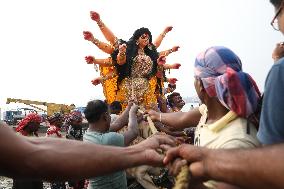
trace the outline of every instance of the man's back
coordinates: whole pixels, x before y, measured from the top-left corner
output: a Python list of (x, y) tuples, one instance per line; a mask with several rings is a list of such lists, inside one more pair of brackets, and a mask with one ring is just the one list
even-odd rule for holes
[[(124, 171), (119, 171), (121, 172), (116, 172), (111, 174), (99, 177), (91, 178), (89, 184), (89, 188), (94, 189), (92, 188), (105, 189), (110, 189), (108, 188), (115, 189), (127, 189), (126, 174)], [(97, 144), (106, 145), (116, 146), (120, 146), (123, 147), (124, 145), (124, 136), (118, 133), (113, 132), (103, 133), (87, 131), (84, 136), (83, 140)]]

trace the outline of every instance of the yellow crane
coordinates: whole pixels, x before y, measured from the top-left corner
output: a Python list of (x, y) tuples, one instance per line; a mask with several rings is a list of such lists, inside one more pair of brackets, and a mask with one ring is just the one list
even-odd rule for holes
[[(38, 101), (28, 100), (19, 99), (11, 98), (7, 98), (6, 104), (8, 104), (12, 102), (15, 103), (22, 103), (26, 105), (28, 105), (39, 110), (43, 111), (47, 113), (47, 116), (50, 116), (57, 112), (60, 112), (64, 114), (70, 113), (75, 107), (75, 105), (73, 104), (69, 105), (61, 104), (51, 103)], [(35, 106), (37, 105), (46, 106), (46, 110), (40, 107)]]

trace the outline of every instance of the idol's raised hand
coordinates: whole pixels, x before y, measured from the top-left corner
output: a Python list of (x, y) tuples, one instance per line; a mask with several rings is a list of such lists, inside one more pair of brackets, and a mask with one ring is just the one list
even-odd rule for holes
[(127, 45), (125, 44), (121, 44), (123, 45), (119, 45), (119, 53), (126, 53)]
[(92, 56), (87, 56), (86, 55), (85, 60), (87, 63), (88, 64), (93, 64), (95, 60), (96, 59)]
[(174, 28), (171, 26), (167, 26), (164, 31), (165, 34), (172, 30)]
[(94, 37), (92, 33), (88, 31), (83, 31), (84, 39), (92, 42), (94, 39)]
[(172, 47), (171, 51), (174, 52), (178, 51), (180, 47), (181, 46), (175, 46), (173, 47)]
[(91, 81), (94, 86), (95, 84), (95, 86), (99, 84), (103, 81), (102, 77), (97, 77), (99, 78), (96, 78)]
[(160, 56), (157, 60), (158, 65), (164, 65), (166, 62), (166, 56), (162, 55), (163, 56)]
[(182, 65), (178, 63), (175, 63), (170, 65), (171, 69), (180, 69), (178, 68)]
[(171, 84), (176, 84), (176, 81), (179, 81), (175, 78), (168, 78), (167, 81)]
[(90, 16), (92, 20), (96, 21), (96, 22), (100, 20), (100, 16), (99, 13), (98, 13), (94, 11), (90, 11)]

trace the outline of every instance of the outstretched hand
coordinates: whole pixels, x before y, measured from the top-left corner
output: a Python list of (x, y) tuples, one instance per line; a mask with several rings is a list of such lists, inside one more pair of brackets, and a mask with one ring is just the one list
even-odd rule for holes
[(166, 33), (167, 33), (173, 29), (173, 27), (171, 26), (167, 26), (164, 31)]
[(96, 59), (92, 56), (86, 56), (85, 59), (88, 65), (89, 64), (93, 64), (95, 60)]
[(98, 13), (94, 11), (90, 11), (90, 16), (92, 20), (96, 21), (96, 22), (100, 20), (100, 16), (99, 13)]
[(162, 166), (163, 164), (164, 155), (157, 152), (158, 149), (162, 149), (165, 147), (163, 146), (168, 146), (172, 147), (176, 146), (176, 142), (175, 138), (168, 135), (156, 134), (152, 136), (143, 141), (138, 144), (133, 146), (135, 148), (142, 149), (143, 151), (144, 159), (146, 164), (154, 166)]
[(156, 76), (158, 78), (163, 78), (163, 71), (157, 71)]
[(89, 31), (83, 31), (84, 39), (92, 42), (94, 39), (93, 34)]
[(171, 84), (176, 84), (177, 81), (179, 81), (175, 78), (168, 78), (168, 82)]
[(172, 52), (175, 52), (179, 50), (180, 46), (176, 46), (172, 47)]
[(119, 53), (125, 53), (126, 51), (127, 46), (124, 42), (124, 44), (119, 45)]
[(103, 78), (99, 77), (97, 78), (96, 78), (91, 81), (94, 86), (95, 84), (95, 86), (101, 83), (102, 79)]
[(160, 56), (157, 60), (158, 65), (164, 65), (166, 62), (166, 56), (162, 55), (163, 56)]
[(178, 68), (182, 65), (178, 63), (173, 63), (175, 64), (171, 64), (171, 68), (174, 69), (180, 69)]

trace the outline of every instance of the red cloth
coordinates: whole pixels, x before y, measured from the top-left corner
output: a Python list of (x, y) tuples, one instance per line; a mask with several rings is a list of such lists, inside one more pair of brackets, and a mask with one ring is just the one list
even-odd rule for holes
[(57, 127), (53, 125), (50, 125), (50, 126), (47, 131), (47, 136), (52, 136), (50, 135), (56, 134), (57, 136), (57, 137), (61, 138), (62, 136), (62, 134), (60, 132), (60, 128)]
[(40, 115), (33, 113), (29, 113), (31, 114), (28, 114), (25, 118), (20, 121), (16, 129), (17, 132), (19, 132), (23, 130), (28, 124), (29, 123), (31, 122), (40, 123), (42, 122), (42, 119)]

